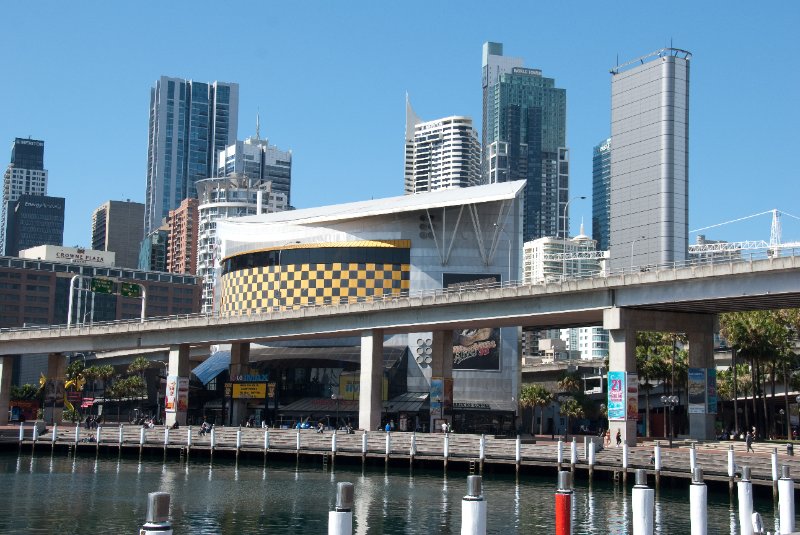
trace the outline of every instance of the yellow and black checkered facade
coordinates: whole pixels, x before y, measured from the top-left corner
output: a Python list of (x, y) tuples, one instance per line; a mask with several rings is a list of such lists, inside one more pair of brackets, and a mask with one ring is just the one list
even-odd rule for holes
[(365, 298), (408, 293), (410, 278), (410, 242), (406, 240), (387, 240), (293, 245), (277, 249), (262, 249), (238, 254), (223, 261), (220, 309), (221, 313), (244, 313), (267, 309), (292, 308), (302, 306), (354, 302)]

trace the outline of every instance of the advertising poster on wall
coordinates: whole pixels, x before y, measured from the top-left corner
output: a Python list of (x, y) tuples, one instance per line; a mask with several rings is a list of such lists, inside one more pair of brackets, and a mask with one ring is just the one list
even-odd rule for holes
[(177, 405), (178, 377), (170, 375), (168, 376), (166, 381), (165, 404), (165, 412), (171, 413), (175, 413), (177, 409)]
[(608, 374), (608, 390), (607, 415), (609, 421), (625, 421), (627, 416), (626, 401), (626, 373), (623, 371), (610, 371)]
[[(453, 331), (453, 370), (471, 370), (494, 371), (500, 370), (500, 329), (489, 327), (485, 328), (474, 328), (457, 330)], [(492, 274), (466, 274), (444, 273), (442, 280), (442, 288), (451, 290), (471, 287), (483, 284), (489, 285), (499, 283), (501, 276)]]
[(707, 371), (707, 414), (717, 414), (717, 397), (716, 374), (716, 368), (709, 368)]
[(634, 373), (629, 373), (627, 376), (627, 400), (626, 404), (627, 410), (627, 420), (639, 421), (638, 399), (639, 394), (638, 391), (639, 386), (638, 379), (638, 375)]
[(688, 373), (688, 413), (693, 414), (704, 414), (706, 411), (706, 397), (707, 393), (706, 368), (689, 368)]
[(178, 380), (177, 410), (183, 412), (188, 410), (189, 386), (189, 379), (185, 377), (179, 377)]
[(431, 417), (441, 417), (443, 412), (444, 396), (444, 382), (442, 378), (431, 378), (430, 395), (430, 407)]

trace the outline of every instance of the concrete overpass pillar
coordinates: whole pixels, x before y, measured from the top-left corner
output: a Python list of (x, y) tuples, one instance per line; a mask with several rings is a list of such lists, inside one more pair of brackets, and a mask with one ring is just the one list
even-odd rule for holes
[(187, 419), (190, 368), (189, 359), (190, 346), (186, 344), (170, 346), (168, 374), (166, 386), (165, 405), (165, 424), (169, 426), (173, 425), (177, 422), (181, 426), (186, 425)]
[[(436, 419), (446, 419), (451, 422), (453, 387), (453, 330), (441, 330), (432, 332), (431, 395), (431, 402), (436, 405), (437, 401), (433, 398), (441, 397), (441, 409), (431, 405), (429, 428), (431, 432), (438, 432), (434, 425)], [(438, 384), (433, 384), (433, 381), (441, 381), (441, 391)]]
[(53, 424), (61, 424), (64, 404), (65, 389), (66, 361), (66, 356), (62, 353), (50, 353), (48, 356), (48, 367), (46, 376), (44, 410), (43, 409), (44, 421)]
[(359, 411), (359, 428), (372, 431), (376, 430), (381, 426), (383, 369), (383, 330), (376, 329), (362, 333), (361, 338), (361, 357), (360, 380)]
[[(689, 368), (703, 368), (706, 372), (706, 376), (711, 370), (715, 370), (713, 351), (713, 331), (709, 330), (705, 332), (691, 332), (687, 333), (689, 345)], [(715, 432), (714, 423), (716, 414), (708, 414), (708, 404), (706, 400), (704, 413), (689, 413), (689, 434), (692, 439), (701, 440), (710, 440), (715, 438)], [(707, 395), (707, 378), (705, 388)], [(690, 396), (692, 390), (690, 385)]]
[(4, 425), (8, 424), (9, 411), (10, 407), (10, 393), (13, 361), (13, 357), (5, 356), (0, 358), (0, 425)]
[[(635, 350), (636, 346), (636, 330), (629, 326), (625, 328), (609, 330), (609, 372), (624, 372), (626, 380), (622, 383), (627, 387), (627, 374), (636, 372)], [(616, 443), (617, 432), (621, 432), (622, 441), (629, 446), (635, 446), (637, 439), (636, 420), (630, 417), (627, 410), (627, 391), (622, 391), (625, 420), (609, 420), (609, 428), (611, 433), (612, 443)], [(612, 402), (607, 399), (607, 406)]]
[[(231, 360), (229, 370), (231, 380), (234, 381), (236, 376), (247, 374), (249, 366), (250, 348), (250, 344), (246, 342), (242, 343), (233, 343), (231, 346)], [(231, 399), (230, 425), (239, 425), (246, 416), (246, 410), (247, 400), (238, 400)]]

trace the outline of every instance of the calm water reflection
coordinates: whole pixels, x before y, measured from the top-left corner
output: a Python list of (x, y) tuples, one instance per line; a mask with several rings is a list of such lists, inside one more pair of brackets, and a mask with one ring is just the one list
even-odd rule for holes
[[(211, 468), (207, 461), (184, 464), (173, 458), (166, 462), (108, 458), (67, 457), (63, 452), (55, 455), (0, 455), (0, 500), (5, 514), (0, 515), (0, 533), (136, 533), (144, 520), (147, 493), (158, 490), (171, 492), (173, 526), (176, 534), (298, 534), (327, 532), (327, 514), (335, 502), (336, 482), (349, 481), (355, 483), (355, 534), (423, 534), (460, 532), (461, 499), (466, 489), (466, 475), (460, 472), (444, 477), (441, 472), (392, 470), (387, 472), (340, 466), (333, 472), (323, 472), (320, 466), (271, 464), (265, 468), (257, 464), (234, 464), (217, 461)], [(519, 483), (507, 475), (485, 475), (484, 489), (488, 504), (490, 533), (553, 533), (554, 478), (523, 477)], [(630, 532), (630, 490), (601, 481), (592, 485), (580, 481), (576, 487), (576, 534), (625, 534)], [(657, 534), (689, 533), (688, 490), (674, 491), (664, 489), (657, 494)], [(737, 534), (736, 506), (731, 504), (726, 493), (711, 493), (709, 501), (709, 534)], [(769, 500), (755, 504), (765, 519), (773, 520), (773, 506)]]

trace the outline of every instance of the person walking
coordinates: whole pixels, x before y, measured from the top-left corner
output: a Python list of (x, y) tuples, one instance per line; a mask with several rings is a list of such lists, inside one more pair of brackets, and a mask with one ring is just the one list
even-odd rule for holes
[(616, 434), (616, 447), (620, 447), (620, 446), (622, 443), (621, 429), (620, 431), (619, 428)]
[(752, 432), (748, 431), (746, 435), (745, 441), (746, 443), (746, 452), (754, 452), (753, 448), (752, 447), (753, 440), (753, 436)]
[(610, 447), (611, 441), (611, 434), (610, 429), (607, 429), (605, 432), (605, 445), (606, 447)]

